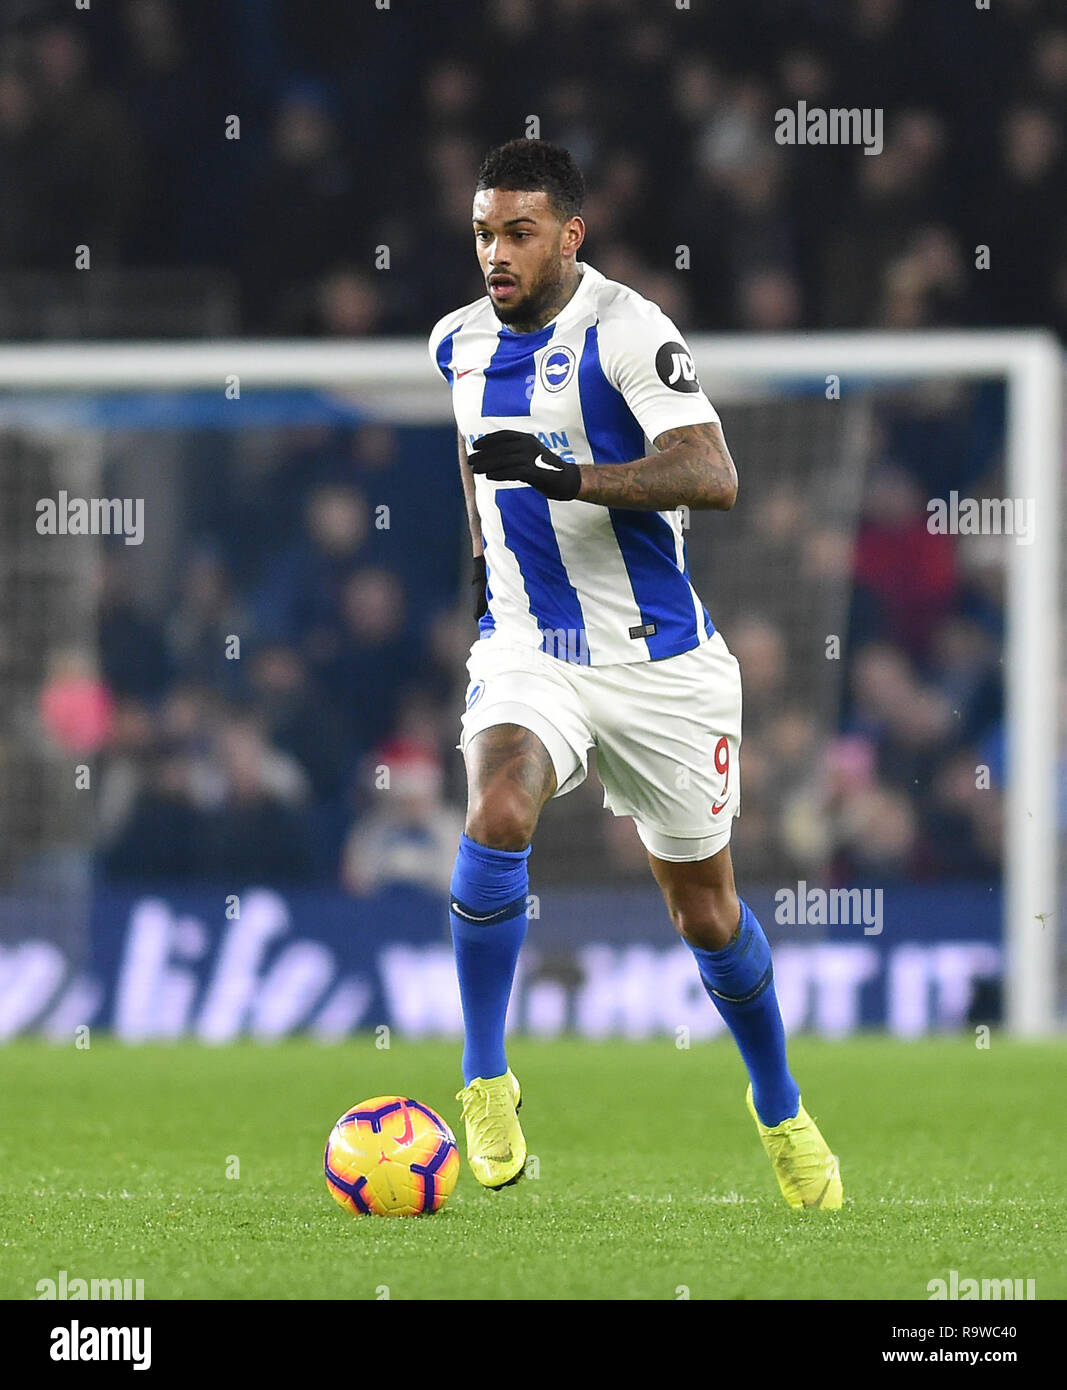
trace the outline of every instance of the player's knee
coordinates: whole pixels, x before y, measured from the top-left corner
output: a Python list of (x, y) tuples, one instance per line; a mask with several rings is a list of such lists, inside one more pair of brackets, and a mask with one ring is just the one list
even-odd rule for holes
[(529, 845), (536, 825), (537, 809), (525, 798), (496, 790), (493, 794), (483, 796), (473, 801), (469, 807), (465, 829), (467, 836), (478, 843), (491, 848), (510, 851), (521, 851)]
[(672, 918), (676, 928), (687, 944), (705, 950), (721, 950), (728, 945), (736, 930), (740, 919), (740, 903), (735, 891), (705, 889), (699, 893), (689, 894), (683, 900), (672, 907)]

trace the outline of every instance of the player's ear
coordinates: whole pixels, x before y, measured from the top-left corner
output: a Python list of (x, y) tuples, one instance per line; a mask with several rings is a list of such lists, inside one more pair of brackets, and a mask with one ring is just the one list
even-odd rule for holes
[(579, 216), (573, 216), (564, 223), (563, 228), (562, 250), (568, 254), (575, 255), (583, 242), (586, 228), (583, 219)]

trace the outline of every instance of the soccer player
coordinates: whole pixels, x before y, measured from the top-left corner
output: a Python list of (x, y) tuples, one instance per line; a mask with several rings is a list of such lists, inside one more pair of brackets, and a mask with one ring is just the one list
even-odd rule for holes
[(690, 583), (678, 508), (729, 510), (738, 482), (717, 414), (698, 383), (691, 355), (672, 322), (653, 304), (581, 261), (583, 177), (568, 151), (545, 141), (519, 139), (490, 151), (479, 170), (473, 205), (473, 238), (488, 294), (439, 320), (430, 337), (430, 356), (451, 388), (474, 559), (479, 636), (472, 646), (461, 740), (468, 780), (468, 811), (451, 882), (450, 919), (465, 1026), (462, 1102), (469, 1164), (483, 1186), (499, 1189), (522, 1176), (527, 1150), (519, 1122), (520, 1088), (505, 1054), (505, 1018), (517, 960), (527, 929), (528, 855), (542, 807), (582, 783), (594, 744), (607, 807), (634, 820), (674, 926), (692, 951), (703, 986), (737, 1042), (750, 1078), (746, 1101), (785, 1198), (792, 1207), (840, 1208), (843, 1190), (836, 1159), (805, 1109), (789, 1068), (768, 943), (759, 922), (735, 889), (729, 843), (740, 792), (741, 686), (739, 668)]

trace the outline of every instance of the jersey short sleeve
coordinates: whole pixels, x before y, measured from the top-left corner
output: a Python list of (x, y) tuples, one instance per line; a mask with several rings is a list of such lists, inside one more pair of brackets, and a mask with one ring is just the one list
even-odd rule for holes
[(453, 376), (451, 368), (452, 341), (456, 333), (462, 326), (465, 319), (475, 306), (468, 305), (441, 318), (434, 326), (427, 341), (428, 354), (435, 370), (441, 375), (447, 384), (453, 385)]
[(438, 352), (439, 346), (444, 335), (441, 330), (441, 321), (439, 321), (431, 332), (427, 341), (427, 348), (431, 364), (436, 372), (440, 373), (440, 367), (438, 363)]
[(718, 422), (719, 415), (699, 384), (690, 350), (672, 321), (656, 306), (636, 295), (605, 315), (600, 330), (604, 350), (606, 375), (622, 396), (649, 441), (670, 429), (701, 423)]

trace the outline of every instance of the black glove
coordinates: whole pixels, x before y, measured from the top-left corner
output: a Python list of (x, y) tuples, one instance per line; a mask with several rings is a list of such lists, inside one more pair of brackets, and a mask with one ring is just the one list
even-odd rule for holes
[(486, 614), (488, 607), (486, 593), (487, 575), (484, 555), (478, 555), (473, 558), (474, 572), (471, 582), (475, 620), (479, 620)]
[(512, 430), (502, 430), (483, 436), (474, 443), (469, 459), (473, 472), (482, 474), (493, 482), (518, 481), (526, 483), (554, 500), (572, 500), (577, 496), (581, 483), (580, 469), (577, 464), (564, 460), (546, 448), (534, 435)]

